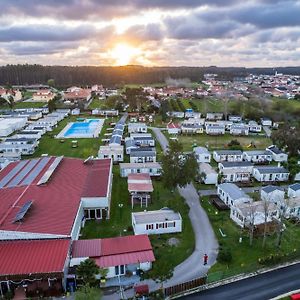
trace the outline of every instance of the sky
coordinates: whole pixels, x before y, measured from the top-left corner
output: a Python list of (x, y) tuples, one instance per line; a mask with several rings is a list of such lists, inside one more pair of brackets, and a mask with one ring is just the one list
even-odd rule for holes
[(34, 63), (48, 65), (118, 65), (135, 64), (149, 66), (231, 66), (254, 67), (300, 66), (300, 0), (101, 0), (0, 0), (0, 65), (22, 63)]

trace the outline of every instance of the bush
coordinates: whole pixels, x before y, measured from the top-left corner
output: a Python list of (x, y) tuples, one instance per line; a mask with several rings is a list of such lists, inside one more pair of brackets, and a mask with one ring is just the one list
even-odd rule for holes
[(230, 249), (225, 248), (221, 248), (219, 252), (218, 259), (219, 262), (222, 263), (230, 263), (232, 260), (232, 255)]

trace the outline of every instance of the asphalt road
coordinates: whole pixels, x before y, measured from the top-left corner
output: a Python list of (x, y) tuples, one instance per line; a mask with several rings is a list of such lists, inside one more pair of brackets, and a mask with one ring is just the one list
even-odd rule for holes
[(188, 296), (179, 299), (194, 300), (198, 299), (203, 300), (213, 300), (218, 299), (227, 300), (266, 300), (300, 288), (300, 263), (294, 265), (272, 271), (246, 279), (218, 287), (210, 289)]

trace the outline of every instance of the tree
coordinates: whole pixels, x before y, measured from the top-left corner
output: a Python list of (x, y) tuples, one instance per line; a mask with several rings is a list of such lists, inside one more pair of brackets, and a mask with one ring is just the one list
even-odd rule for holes
[(102, 294), (100, 289), (93, 287), (88, 286), (90, 285), (85, 285), (76, 291), (75, 296), (75, 300), (87, 300), (85, 299), (94, 300), (99, 300), (102, 298)]
[(15, 104), (14, 99), (12, 96), (9, 96), (8, 99), (8, 104), (11, 110), (12, 110)]
[(87, 260), (81, 262), (76, 271), (77, 277), (81, 279), (84, 283), (84, 285), (94, 286), (96, 283), (96, 275), (100, 273), (100, 268), (96, 265), (95, 261), (91, 259), (87, 259)]
[(263, 236), (263, 240), (262, 247), (264, 248), (266, 244), (267, 233), (268, 217), (268, 216), (270, 212), (270, 205), (271, 205), (270, 201), (263, 200), (263, 205), (264, 221), (264, 225)]
[(53, 79), (48, 79), (47, 83), (50, 87), (54, 87), (55, 85), (55, 80)]
[(198, 176), (198, 164), (194, 154), (183, 154), (183, 145), (175, 141), (171, 141), (167, 152), (162, 159), (162, 179), (165, 186), (174, 190), (178, 184), (181, 187), (185, 186)]

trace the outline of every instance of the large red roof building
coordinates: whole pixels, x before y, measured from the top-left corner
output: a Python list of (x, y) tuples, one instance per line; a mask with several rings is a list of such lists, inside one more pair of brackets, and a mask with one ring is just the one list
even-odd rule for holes
[(109, 218), (109, 214), (112, 178), (112, 164), (110, 159), (102, 160), (91, 160), (85, 163), (81, 159), (58, 157), (43, 157), (34, 159), (21, 161), (10, 164), (0, 172), (0, 240), (17, 239), (71, 238), (77, 240), (82, 222), (86, 219), (94, 219)]

